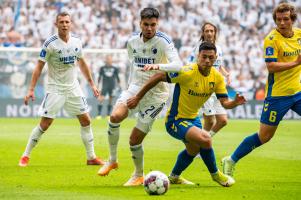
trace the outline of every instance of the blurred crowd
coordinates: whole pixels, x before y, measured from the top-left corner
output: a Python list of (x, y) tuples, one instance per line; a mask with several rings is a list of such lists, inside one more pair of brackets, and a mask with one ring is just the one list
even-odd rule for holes
[[(84, 0), (80, 1), (74, 0), (0, 0), (0, 46), (12, 46), (41, 47), (46, 38), (55, 33), (54, 21), (56, 14), (60, 11), (66, 11), (71, 14), (73, 21), (73, 32), (81, 37), (85, 48), (110, 49), (126, 48), (126, 42), (132, 32), (139, 30), (139, 12), (143, 7), (152, 6), (158, 8), (161, 14), (159, 27), (160, 31), (166, 32), (173, 40), (184, 63), (185, 63), (194, 46), (199, 39), (201, 26), (204, 21), (209, 21), (217, 25), (219, 30), (218, 37), (218, 43), (222, 48), (224, 55), (224, 64), (231, 73), (231, 82), (229, 89), (248, 94), (250, 98), (263, 99), (265, 82), (267, 74), (262, 52), (263, 40), (266, 34), (275, 27), (272, 17), (273, 8), (281, 1), (277, 0), (155, 0)], [(288, 1), (296, 6), (300, 14), (301, 6), (301, 0)], [(301, 27), (300, 15), (295, 26)]]

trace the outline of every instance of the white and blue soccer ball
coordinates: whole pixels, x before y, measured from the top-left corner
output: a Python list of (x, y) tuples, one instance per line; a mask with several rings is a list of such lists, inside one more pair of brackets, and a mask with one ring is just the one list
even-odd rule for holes
[(168, 177), (163, 173), (159, 171), (152, 171), (146, 175), (144, 181), (144, 188), (146, 192), (150, 195), (162, 195), (166, 193), (168, 191), (170, 183)]

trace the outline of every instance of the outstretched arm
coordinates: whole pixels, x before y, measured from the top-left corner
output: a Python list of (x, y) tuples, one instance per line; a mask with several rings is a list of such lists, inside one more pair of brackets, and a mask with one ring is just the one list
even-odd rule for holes
[(167, 80), (166, 74), (165, 72), (161, 73), (163, 72), (159, 73), (158, 73), (152, 76), (141, 89), (136, 95), (132, 97), (127, 100), (127, 105), (129, 109), (133, 109), (134, 108), (138, 105), (139, 102), (149, 90), (156, 86), (159, 82), (163, 81), (166, 82)]
[(301, 54), (299, 54), (299, 55), (295, 61), (289, 62), (266, 62), (266, 64), (267, 68), (270, 73), (279, 72), (291, 69), (301, 64)]
[(219, 100), (224, 108), (229, 109), (231, 109), (237, 107), (238, 105), (242, 105), (242, 104), (246, 103), (246, 101), (245, 97), (238, 94), (237, 93), (234, 100), (230, 100), (227, 98), (219, 98)]

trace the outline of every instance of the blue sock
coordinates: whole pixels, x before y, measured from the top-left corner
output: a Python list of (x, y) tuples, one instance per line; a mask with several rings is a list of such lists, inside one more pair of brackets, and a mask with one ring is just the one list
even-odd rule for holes
[(237, 148), (231, 156), (231, 158), (234, 162), (238, 162), (240, 159), (248, 154), (254, 149), (258, 147), (262, 144), (259, 138), (258, 133), (253, 134), (245, 138), (242, 142)]
[(212, 148), (208, 149), (202, 149), (201, 147), (200, 152), (201, 158), (202, 158), (204, 162), (210, 173), (216, 173), (218, 169), (217, 169), (215, 156), (214, 153), (213, 149)]
[(192, 162), (195, 156), (193, 156), (189, 155), (186, 149), (184, 150), (178, 154), (177, 160), (175, 165), (172, 171), (173, 176), (174, 175), (178, 175), (179, 176)]

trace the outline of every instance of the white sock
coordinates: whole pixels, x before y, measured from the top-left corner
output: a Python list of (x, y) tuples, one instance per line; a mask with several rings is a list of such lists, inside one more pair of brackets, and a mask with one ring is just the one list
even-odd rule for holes
[(144, 158), (144, 153), (142, 144), (140, 144), (138, 145), (130, 146), (130, 149), (132, 153), (132, 157), (135, 167), (135, 171), (134, 175), (139, 176), (143, 176), (144, 161), (143, 156)]
[(212, 138), (216, 133), (217, 132), (215, 132), (211, 130), (210, 129), (209, 133)]
[(95, 159), (96, 157), (94, 149), (94, 142), (93, 135), (91, 127), (91, 125), (85, 127), (81, 127), (81, 137), (86, 149), (87, 159), (90, 160)]
[(117, 149), (119, 138), (120, 131), (119, 130), (120, 124), (118, 123), (113, 123), (109, 121), (108, 136), (109, 148), (110, 152), (110, 156), (109, 161), (112, 162), (116, 162), (117, 160)]
[(31, 135), (28, 140), (28, 141), (24, 154), (23, 152), (23, 156), (25, 156), (29, 157), (32, 150), (37, 144), (41, 137), (44, 132), (40, 126), (39, 124), (38, 126), (37, 126), (32, 130)]

